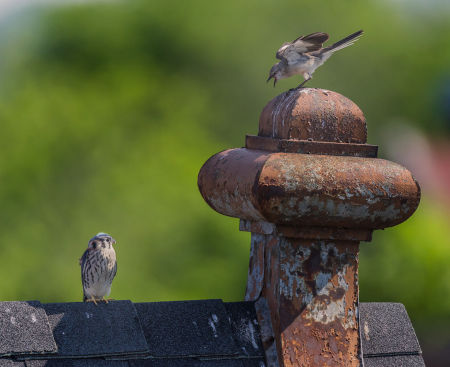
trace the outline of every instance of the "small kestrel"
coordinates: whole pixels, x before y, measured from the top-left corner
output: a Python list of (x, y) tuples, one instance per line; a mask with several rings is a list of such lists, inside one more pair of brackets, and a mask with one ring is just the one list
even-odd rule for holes
[(109, 296), (112, 282), (116, 274), (117, 270), (116, 254), (113, 246), (116, 242), (110, 235), (101, 232), (89, 240), (88, 247), (84, 253), (80, 260), (83, 291), (83, 302), (92, 302), (96, 303), (102, 300), (108, 303), (108, 299), (104, 298)]

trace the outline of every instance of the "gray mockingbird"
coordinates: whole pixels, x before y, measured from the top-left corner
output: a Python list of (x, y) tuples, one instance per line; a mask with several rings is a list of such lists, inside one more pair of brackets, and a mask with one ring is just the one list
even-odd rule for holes
[(274, 86), (279, 79), (283, 79), (295, 75), (299, 74), (303, 76), (304, 80), (297, 88), (302, 87), (307, 81), (311, 79), (314, 72), (321, 65), (336, 51), (352, 45), (364, 31), (360, 30), (350, 35), (328, 47), (322, 48), (322, 44), (328, 40), (329, 35), (322, 32), (318, 32), (300, 37), (290, 43), (284, 43), (276, 53), (276, 58), (282, 61), (272, 66), (267, 82), (273, 78), (274, 80)]

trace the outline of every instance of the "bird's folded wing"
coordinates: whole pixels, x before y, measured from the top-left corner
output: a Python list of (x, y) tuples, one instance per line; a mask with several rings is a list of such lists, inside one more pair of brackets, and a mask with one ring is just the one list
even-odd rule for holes
[(114, 278), (116, 276), (117, 272), (117, 262), (115, 262), (113, 270), (113, 274), (112, 278)]
[(281, 59), (279, 60), (286, 59), (290, 64), (298, 59), (298, 54), (316, 51), (322, 48), (322, 44), (329, 38), (328, 34), (321, 32), (317, 32), (304, 36), (302, 36), (290, 43), (284, 43), (276, 53), (276, 58)]
[(86, 263), (88, 255), (89, 249), (86, 249), (79, 261), (79, 263), (81, 267), (82, 271), (83, 271), (85, 263)]

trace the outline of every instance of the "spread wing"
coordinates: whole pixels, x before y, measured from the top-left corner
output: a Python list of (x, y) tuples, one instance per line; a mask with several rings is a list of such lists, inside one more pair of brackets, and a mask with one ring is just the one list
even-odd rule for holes
[(295, 62), (299, 58), (300, 54), (319, 50), (322, 48), (322, 44), (327, 41), (329, 37), (328, 34), (321, 32), (317, 32), (304, 36), (302, 36), (290, 43), (284, 43), (276, 53), (276, 58), (281, 60), (285, 59), (289, 63)]

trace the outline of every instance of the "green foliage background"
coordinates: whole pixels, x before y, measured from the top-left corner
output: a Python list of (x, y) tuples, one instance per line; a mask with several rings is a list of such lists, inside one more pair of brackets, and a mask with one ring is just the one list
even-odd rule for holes
[[(275, 90), (264, 83), (276, 50), (282, 42), (313, 31), (327, 31), (333, 42), (363, 27), (366, 35), (354, 46), (339, 53), (315, 74), (310, 85), (335, 90), (351, 98), (363, 109), (369, 123), (369, 141), (377, 145), (380, 134), (389, 130), (390, 118), (403, 117), (432, 136), (449, 134), (437, 107), (434, 92), (450, 66), (450, 25), (446, 3), (433, 10), (406, 5), (402, 2), (374, 1), (317, 2), (260, 0), (216, 2), (198, 0), (186, 2), (133, 1), (36, 7), (2, 20), (0, 24), (0, 252), (0, 296), (1, 300), (81, 301), (80, 271), (78, 261), (90, 237), (102, 230), (117, 238), (118, 272), (111, 295), (116, 298), (144, 301), (209, 298), (242, 299), (245, 290), (250, 234), (238, 232), (238, 221), (217, 214), (203, 202), (196, 185), (197, 172), (208, 157), (221, 150), (243, 145), (245, 133), (256, 133), (259, 114), (266, 102), (282, 91), (299, 84), (297, 79), (281, 81)], [(439, 331), (444, 341), (450, 326), (450, 235), (448, 209), (441, 208), (425, 195), (416, 214), (404, 224), (375, 234), (373, 243), (361, 245), (360, 275), (361, 301), (397, 301), (405, 304), (423, 341)]]

